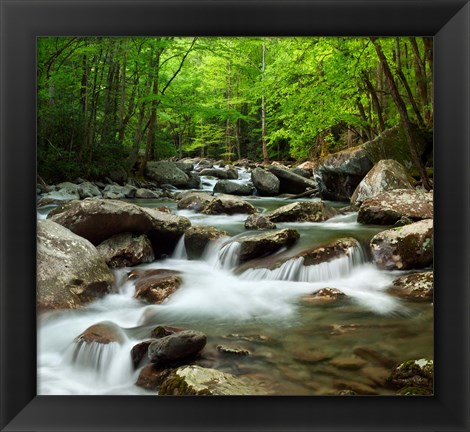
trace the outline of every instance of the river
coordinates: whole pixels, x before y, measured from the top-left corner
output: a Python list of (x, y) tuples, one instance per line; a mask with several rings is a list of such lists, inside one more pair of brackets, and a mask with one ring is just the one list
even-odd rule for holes
[[(204, 354), (211, 367), (237, 375), (255, 378), (263, 382), (275, 395), (331, 395), (350, 388), (360, 394), (395, 394), (383, 382), (391, 369), (387, 362), (397, 363), (414, 358), (433, 358), (433, 307), (428, 303), (406, 303), (387, 294), (386, 287), (404, 272), (378, 270), (368, 257), (367, 244), (373, 235), (386, 228), (357, 224), (357, 213), (350, 213), (319, 223), (278, 223), (278, 228), (290, 227), (299, 230), (300, 239), (295, 246), (284, 254), (290, 255), (333, 239), (350, 236), (358, 239), (363, 247), (355, 251), (350, 258), (341, 258), (305, 273), (289, 267), (277, 273), (254, 269), (236, 276), (232, 271), (236, 264), (236, 248), (229, 248), (221, 241), (208, 249), (201, 260), (187, 260), (182, 239), (172, 257), (137, 267), (178, 270), (182, 273), (183, 285), (161, 305), (147, 305), (133, 298), (134, 284), (125, 277), (131, 268), (114, 270), (119, 292), (107, 296), (79, 310), (68, 310), (41, 315), (38, 320), (38, 395), (155, 395), (135, 385), (139, 372), (133, 370), (129, 353), (134, 345), (147, 339), (151, 329), (161, 324), (202, 331), (208, 336)], [(139, 205), (150, 207), (169, 206), (178, 214), (189, 218), (193, 224), (203, 224), (221, 228), (235, 236), (243, 232), (246, 215), (208, 216), (186, 210), (178, 211), (173, 200), (129, 200)], [(74, 339), (88, 327), (101, 321), (111, 321), (124, 329), (125, 343), (77, 350)], [(325, 287), (335, 287), (348, 295), (347, 300), (331, 305), (312, 305), (301, 301), (303, 296)], [(272, 210), (291, 201), (278, 198), (253, 197), (245, 198), (262, 211)], [(248, 356), (229, 356), (218, 353), (215, 347), (220, 344), (239, 347), (251, 352)], [(205, 188), (210, 189), (214, 183), (205, 178)], [(42, 210), (38, 217), (44, 218), (50, 208)]]

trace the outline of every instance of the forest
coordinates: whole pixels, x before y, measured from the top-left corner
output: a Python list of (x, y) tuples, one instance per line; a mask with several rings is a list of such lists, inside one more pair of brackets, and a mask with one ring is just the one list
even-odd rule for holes
[(37, 203), (36, 308), (38, 316), (38, 394), (45, 395), (434, 395), (433, 170), (433, 39), (425, 37), (159, 37), (41, 37), (37, 43)]
[(208, 157), (228, 162), (245, 158), (266, 163), (273, 160), (298, 161), (320, 157), (371, 140), (387, 129), (399, 123), (404, 127), (413, 163), (426, 188), (430, 188), (429, 179), (417, 148), (416, 128), (431, 133), (433, 125), (433, 57), (432, 38), (424, 37), (355, 38), (311, 37), (132, 37), (44, 37), (38, 39), (37, 50), (38, 116), (38, 174), (48, 182), (72, 180), (80, 176), (91, 179), (101, 178), (118, 166), (138, 177), (143, 175), (148, 161), (178, 157)]

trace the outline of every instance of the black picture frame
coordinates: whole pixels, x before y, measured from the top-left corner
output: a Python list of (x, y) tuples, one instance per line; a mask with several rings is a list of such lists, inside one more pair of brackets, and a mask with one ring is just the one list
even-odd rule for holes
[[(2, 431), (352, 431), (470, 431), (469, 410), (469, 256), (470, 160), (469, 156), (470, 6), (467, 0), (227, 0), (175, 0), (169, 1), (133, 0), (0, 0), (0, 86), (0, 188), (0, 356), (0, 427)], [(35, 256), (36, 116), (35, 57), (36, 37), (47, 35), (163, 35), (187, 35), (431, 35), (435, 37), (435, 144), (434, 167), (435, 191), (435, 395), (431, 397), (127, 397), (74, 397), (36, 396)]]

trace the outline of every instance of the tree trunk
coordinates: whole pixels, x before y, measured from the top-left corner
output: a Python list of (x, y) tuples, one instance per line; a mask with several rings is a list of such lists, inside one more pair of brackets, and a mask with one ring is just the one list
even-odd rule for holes
[(409, 118), (405, 103), (399, 93), (397, 85), (392, 74), (387, 60), (382, 50), (381, 44), (379, 42), (376, 37), (370, 37), (371, 40), (375, 47), (379, 59), (382, 64), (387, 81), (389, 85), (392, 96), (400, 116), (405, 132), (412, 160), (419, 172), (424, 187), (428, 190), (432, 189), (427, 173), (419, 155), (417, 147), (417, 142), (411, 122)]
[[(262, 147), (263, 163), (268, 165), (269, 160), (267, 148), (266, 135), (266, 116), (265, 97), (264, 93), (265, 91), (263, 87), (263, 93), (261, 101), (261, 112), (262, 134)], [(265, 65), (266, 53), (266, 44), (263, 39), (262, 50), (262, 82), (264, 82), (264, 78), (266, 63)]]

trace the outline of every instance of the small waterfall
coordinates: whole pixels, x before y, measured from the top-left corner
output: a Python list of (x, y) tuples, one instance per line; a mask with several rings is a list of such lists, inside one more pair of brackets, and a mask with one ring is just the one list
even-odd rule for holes
[(217, 260), (215, 267), (220, 269), (231, 270), (237, 266), (239, 262), (239, 253), (241, 246), (240, 242), (232, 241), (222, 247), (218, 253)]
[(187, 258), (187, 252), (186, 252), (184, 240), (185, 240), (185, 235), (183, 234), (179, 240), (173, 253), (172, 258), (175, 259), (186, 260)]
[(123, 330), (113, 323), (109, 323), (109, 328), (117, 332), (118, 341), (112, 341), (108, 343), (92, 341), (87, 341), (77, 337), (69, 346), (65, 352), (63, 358), (63, 364), (70, 366), (78, 373), (83, 373), (86, 378), (99, 383), (107, 385), (119, 385), (131, 378), (133, 373), (132, 362), (130, 352), (132, 345), (132, 341), (129, 341)]
[(326, 281), (348, 276), (354, 268), (366, 262), (366, 256), (364, 251), (361, 246), (349, 248), (346, 255), (323, 263), (307, 266), (303, 266), (304, 258), (302, 257), (288, 260), (279, 267), (271, 270), (262, 268), (253, 269), (249, 269), (240, 275), (240, 278), (247, 280), (281, 280), (288, 281), (309, 282)]

